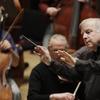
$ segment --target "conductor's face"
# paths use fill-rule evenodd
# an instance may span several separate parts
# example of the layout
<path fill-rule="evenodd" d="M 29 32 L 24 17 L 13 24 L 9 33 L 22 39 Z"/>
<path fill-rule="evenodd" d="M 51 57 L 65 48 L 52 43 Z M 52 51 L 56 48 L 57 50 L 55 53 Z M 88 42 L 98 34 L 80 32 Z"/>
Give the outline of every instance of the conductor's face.
<path fill-rule="evenodd" d="M 96 48 L 96 44 L 94 44 L 95 39 L 94 36 L 97 32 L 98 35 L 97 31 L 94 26 L 90 25 L 87 25 L 81 28 L 81 34 L 83 35 L 83 39 L 85 44 L 88 48 L 95 49 Z"/>

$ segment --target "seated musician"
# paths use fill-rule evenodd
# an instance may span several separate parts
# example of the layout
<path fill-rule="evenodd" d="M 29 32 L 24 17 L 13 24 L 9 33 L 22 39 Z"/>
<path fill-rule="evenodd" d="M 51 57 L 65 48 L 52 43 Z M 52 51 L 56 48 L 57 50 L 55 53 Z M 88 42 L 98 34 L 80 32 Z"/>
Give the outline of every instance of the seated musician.
<path fill-rule="evenodd" d="M 68 92 L 72 92 L 73 93 L 77 83 L 75 83 L 67 79 L 66 80 L 58 75 L 51 69 L 50 68 L 54 65 L 50 65 L 47 63 L 45 64 L 42 62 L 38 64 L 32 71 L 30 76 L 29 83 L 28 95 L 27 99 L 30 100 L 74 100 L 74 98 L 75 98 L 73 94 L 72 94 Z M 52 58 L 57 57 L 53 55 L 55 51 L 60 49 L 61 50 L 67 50 L 68 46 L 68 44 L 66 38 L 62 35 L 54 34 L 56 35 L 53 35 L 50 39 L 48 46 L 49 52 L 50 52 L 50 56 L 52 56 Z M 44 59 L 45 63 L 47 60 L 48 59 Z M 69 74 L 68 72 L 67 74 Z M 51 67 L 48 67 L 49 66 Z"/>
<path fill-rule="evenodd" d="M 13 100 L 20 100 L 21 98 L 20 91 L 17 85 L 13 79 L 11 78 L 10 77 L 11 72 L 10 74 L 9 70 L 12 69 L 9 67 L 13 66 L 11 67 L 17 67 L 17 66 L 19 62 L 19 56 L 17 52 L 17 49 L 11 36 L 8 32 L 8 35 L 6 31 L 5 33 L 3 29 L 3 24 L 4 18 L 3 17 L 2 20 L 1 20 L 0 21 L 0 41 L 1 39 L 0 44 L 0 49 L 1 53 L 3 53 L 9 55 L 10 55 L 10 61 L 7 69 L 8 69 L 8 72 L 6 76 L 7 78 L 8 83 L 11 87 L 13 95 Z M 1 61 L 0 66 L 4 66 L 1 64 L 3 64 Z M 2 10 L 1 8 L 0 11 L 1 9 L 1 14 L 2 15 Z M 3 16 L 1 16 L 0 16 L 0 19 L 1 19 L 1 17 Z"/>

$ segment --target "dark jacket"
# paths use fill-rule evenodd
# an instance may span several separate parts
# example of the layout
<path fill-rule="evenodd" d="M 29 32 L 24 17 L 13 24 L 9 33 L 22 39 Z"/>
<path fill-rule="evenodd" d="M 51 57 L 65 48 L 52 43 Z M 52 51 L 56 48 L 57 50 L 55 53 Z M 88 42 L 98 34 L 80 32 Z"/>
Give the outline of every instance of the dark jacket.
<path fill-rule="evenodd" d="M 29 81 L 28 97 L 28 100 L 49 100 L 49 95 L 53 93 L 57 93 L 68 92 L 72 92 L 72 94 L 75 89 L 77 84 L 78 83 L 75 83 L 71 81 L 63 82 L 65 81 L 60 80 L 54 70 L 51 69 L 52 66 L 48 66 L 42 63 L 41 63 L 38 65 L 32 70 Z"/>
<path fill-rule="evenodd" d="M 82 74 L 82 78 L 85 85 L 84 96 L 85 94 L 85 100 L 100 100 L 100 93 L 99 95 L 100 91 L 100 85 L 99 87 L 100 81 L 100 47 L 98 47 L 96 52 L 94 52 L 87 49 L 89 48 L 84 47 L 77 52 L 75 53 L 79 56 L 77 57 L 81 59 L 77 61 L 76 65 L 76 69 L 80 74 L 81 76 Z M 80 54 L 80 55 L 77 54 L 81 53 Z"/>
<path fill-rule="evenodd" d="M 82 81 L 82 89 L 80 89 L 80 91 L 82 94 L 80 95 L 81 99 L 79 100 L 100 100 L 100 85 L 99 87 L 100 81 L 100 47 L 99 45 L 96 52 L 94 52 L 90 50 L 86 47 L 83 47 L 74 54 L 74 56 L 78 57 L 80 59 L 78 60 L 77 61 L 75 66 L 75 70 L 73 70 L 77 72 L 77 76 L 79 73 L 80 78 L 78 79 Z M 61 70 L 57 70 L 56 72 L 61 74 L 65 77 L 69 77 L 67 76 L 65 76 L 69 74 L 66 74 L 67 72 L 66 68 L 62 67 L 62 70 L 65 70 L 63 71 L 62 72 L 60 67 L 59 69 Z M 69 75 L 71 76 L 70 78 L 74 79 L 72 78 L 76 76 L 75 75 L 73 76 Z"/>

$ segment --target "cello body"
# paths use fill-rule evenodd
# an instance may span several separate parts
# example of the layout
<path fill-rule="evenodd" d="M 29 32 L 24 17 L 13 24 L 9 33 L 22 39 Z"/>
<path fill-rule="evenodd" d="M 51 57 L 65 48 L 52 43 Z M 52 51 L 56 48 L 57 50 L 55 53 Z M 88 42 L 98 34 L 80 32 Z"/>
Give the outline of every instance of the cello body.
<path fill-rule="evenodd" d="M 7 54 L 2 52 L 0 52 L 0 58 L 1 56 L 0 63 L 0 100 L 12 100 L 13 99 L 12 96 L 12 91 L 10 86 L 7 80 L 6 75 L 8 69 L 11 61 L 11 56 L 8 52 Z"/>

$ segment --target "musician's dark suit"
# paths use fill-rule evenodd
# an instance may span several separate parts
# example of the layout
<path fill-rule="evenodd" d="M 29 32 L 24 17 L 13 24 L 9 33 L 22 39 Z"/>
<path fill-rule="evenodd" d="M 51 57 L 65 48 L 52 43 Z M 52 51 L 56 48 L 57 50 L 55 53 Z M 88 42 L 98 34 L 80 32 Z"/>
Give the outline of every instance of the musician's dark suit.
<path fill-rule="evenodd" d="M 55 72 L 56 71 L 54 71 L 49 67 L 53 67 L 53 64 L 49 66 L 48 66 L 43 63 L 38 64 L 33 70 L 32 70 L 29 81 L 29 85 L 28 96 L 28 100 L 49 100 L 49 98 L 50 94 L 57 93 L 69 92 L 73 93 L 76 87 L 77 83 L 75 83 L 71 81 L 68 80 L 67 82 L 65 81 L 60 80 Z M 56 66 L 58 66 L 57 64 Z M 67 74 L 69 74 L 68 72 Z"/>

